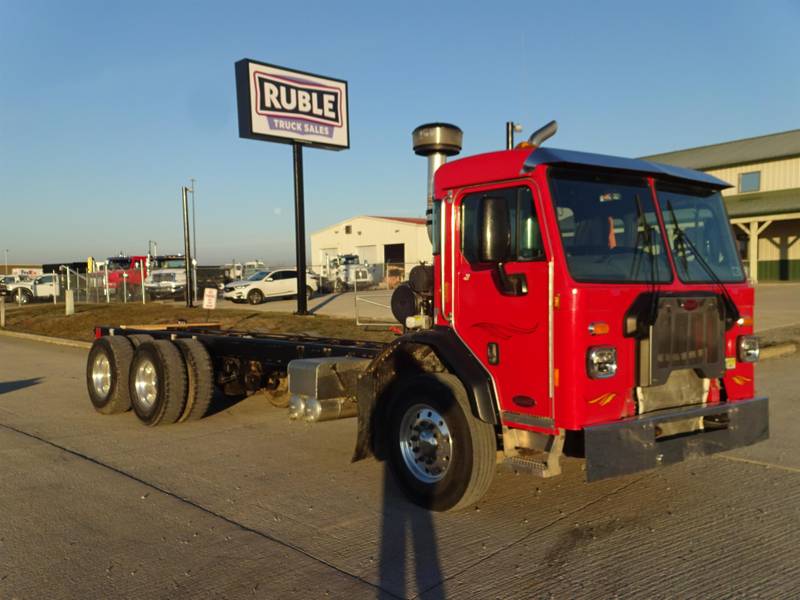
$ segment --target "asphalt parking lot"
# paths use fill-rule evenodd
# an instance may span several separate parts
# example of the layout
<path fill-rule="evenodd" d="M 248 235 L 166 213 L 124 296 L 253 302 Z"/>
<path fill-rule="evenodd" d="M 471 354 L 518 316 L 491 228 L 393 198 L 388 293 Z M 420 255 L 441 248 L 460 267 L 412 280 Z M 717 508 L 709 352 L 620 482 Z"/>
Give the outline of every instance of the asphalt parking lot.
<path fill-rule="evenodd" d="M 800 420 L 796 406 L 798 355 L 765 362 L 758 367 L 758 390 L 771 396 L 772 438 L 757 446 L 660 470 L 592 484 L 583 483 L 580 461 L 566 461 L 564 475 L 549 481 L 499 472 L 487 497 L 475 508 L 451 514 L 432 514 L 407 504 L 377 461 L 349 462 L 356 423 L 351 419 L 310 426 L 291 422 L 257 395 L 232 406 L 216 406 L 217 412 L 202 421 L 152 429 L 140 425 L 131 413 L 104 418 L 91 409 L 84 387 L 85 351 L 0 337 L 0 598 L 212 598 L 539 598 L 639 597 L 644 598 L 797 597 L 800 590 Z"/>

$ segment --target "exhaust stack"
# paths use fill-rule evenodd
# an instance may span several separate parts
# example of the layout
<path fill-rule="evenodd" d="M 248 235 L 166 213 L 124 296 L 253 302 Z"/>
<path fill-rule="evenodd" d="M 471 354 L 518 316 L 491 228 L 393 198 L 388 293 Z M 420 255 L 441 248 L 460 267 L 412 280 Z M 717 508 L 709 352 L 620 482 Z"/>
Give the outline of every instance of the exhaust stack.
<path fill-rule="evenodd" d="M 535 148 L 540 146 L 557 132 L 558 126 L 557 121 L 553 120 L 534 132 L 527 142 Z"/>
<path fill-rule="evenodd" d="M 445 163 L 448 157 L 459 154 L 462 148 L 463 134 L 462 130 L 455 125 L 444 123 L 429 123 L 417 127 L 412 133 L 413 150 L 416 154 L 428 157 L 428 178 L 427 207 L 428 215 L 432 208 L 434 192 L 434 175 L 437 169 Z"/>

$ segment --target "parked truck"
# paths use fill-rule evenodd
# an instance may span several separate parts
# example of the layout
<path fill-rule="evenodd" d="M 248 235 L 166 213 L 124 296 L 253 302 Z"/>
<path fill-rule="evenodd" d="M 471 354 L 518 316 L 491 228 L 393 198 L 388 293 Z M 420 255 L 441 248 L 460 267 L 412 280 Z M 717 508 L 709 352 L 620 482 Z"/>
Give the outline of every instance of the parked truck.
<path fill-rule="evenodd" d="M 24 279 L 19 277 L 14 281 L 0 285 L 0 294 L 8 297 L 15 302 L 22 304 L 27 304 L 35 300 L 50 300 L 61 293 L 59 275 L 56 273 L 49 273 L 30 279 Z"/>
<path fill-rule="evenodd" d="M 628 474 L 758 442 L 768 437 L 768 400 L 754 395 L 754 365 L 760 351 L 753 333 L 754 293 L 743 272 L 720 193 L 729 184 L 701 172 L 639 160 L 549 148 L 541 143 L 556 130 L 552 122 L 516 148 L 444 162 L 461 150 L 461 129 L 445 124 L 422 125 L 413 132 L 415 153 L 428 157 L 434 266 L 418 265 L 393 293 L 392 308 L 405 333 L 387 343 L 228 331 L 184 324 L 163 328 L 98 327 L 87 365 L 87 384 L 92 403 L 101 414 L 133 410 L 144 423 L 154 425 L 201 417 L 216 385 L 228 394 L 257 389 L 279 390 L 288 378 L 289 417 L 310 422 L 357 417 L 354 461 L 371 456 L 387 461 L 405 493 L 416 503 L 434 510 L 460 509 L 479 500 L 489 487 L 497 466 L 540 477 L 559 475 L 562 455 L 582 457 L 588 482 Z"/>
<path fill-rule="evenodd" d="M 341 254 L 329 259 L 328 265 L 322 268 L 326 279 L 329 283 L 332 292 L 342 292 L 358 288 L 366 288 L 376 284 L 372 267 L 366 261 L 362 261 L 357 254 Z"/>
<path fill-rule="evenodd" d="M 115 294 L 121 297 L 125 292 L 130 300 L 142 294 L 143 280 L 148 276 L 148 256 L 144 255 L 129 256 L 124 255 L 109 257 L 106 262 L 108 287 L 111 294 Z"/>
<path fill-rule="evenodd" d="M 174 255 L 163 255 L 152 257 L 150 261 L 150 271 L 145 280 L 144 286 L 148 300 L 169 299 L 176 299 L 185 297 L 186 289 L 186 258 L 180 254 Z"/>

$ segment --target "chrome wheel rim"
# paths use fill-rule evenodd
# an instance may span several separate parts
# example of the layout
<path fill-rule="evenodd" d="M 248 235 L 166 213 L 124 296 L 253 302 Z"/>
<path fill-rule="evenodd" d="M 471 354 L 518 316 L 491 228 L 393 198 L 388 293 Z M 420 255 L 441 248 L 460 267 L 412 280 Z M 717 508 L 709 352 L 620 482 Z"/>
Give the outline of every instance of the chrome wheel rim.
<path fill-rule="evenodd" d="M 109 395 L 111 384 L 111 371 L 109 359 L 104 353 L 100 353 L 93 359 L 91 376 L 94 389 L 96 393 L 101 399 L 105 399 Z"/>
<path fill-rule="evenodd" d="M 452 461 L 454 442 L 446 421 L 437 410 L 426 404 L 416 404 L 409 408 L 403 416 L 400 426 L 399 441 L 402 458 L 407 468 L 416 479 L 429 484 L 438 482 L 444 478 Z"/>
<path fill-rule="evenodd" d="M 146 408 L 152 407 L 157 397 L 157 376 L 154 363 L 148 359 L 143 359 L 138 363 L 134 378 L 134 387 L 137 398 Z"/>

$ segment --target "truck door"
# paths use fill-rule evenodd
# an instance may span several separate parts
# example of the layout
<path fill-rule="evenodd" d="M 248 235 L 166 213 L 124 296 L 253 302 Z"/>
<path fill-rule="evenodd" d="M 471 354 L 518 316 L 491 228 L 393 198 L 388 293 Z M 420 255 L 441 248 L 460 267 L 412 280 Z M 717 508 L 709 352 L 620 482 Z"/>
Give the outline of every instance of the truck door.
<path fill-rule="evenodd" d="M 554 415 L 551 373 L 551 285 L 550 249 L 546 247 L 540 225 L 540 201 L 528 182 L 468 190 L 456 198 L 457 238 L 454 242 L 453 320 L 456 331 L 493 376 L 499 399 L 502 421 L 552 432 Z M 506 275 L 520 283 L 517 296 L 504 289 L 498 265 L 481 263 L 479 257 L 481 218 L 481 203 L 485 197 L 501 199 L 506 204 L 509 218 L 511 255 L 503 266 Z"/>

